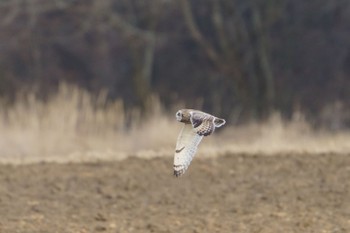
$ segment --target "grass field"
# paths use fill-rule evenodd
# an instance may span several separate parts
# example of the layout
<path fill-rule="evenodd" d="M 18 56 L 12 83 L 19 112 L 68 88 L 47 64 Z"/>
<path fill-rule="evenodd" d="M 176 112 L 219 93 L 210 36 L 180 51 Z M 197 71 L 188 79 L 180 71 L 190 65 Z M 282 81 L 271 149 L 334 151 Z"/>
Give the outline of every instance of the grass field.
<path fill-rule="evenodd" d="M 177 136 L 182 126 L 176 121 L 174 115 L 178 107 L 174 107 L 171 111 L 165 111 L 161 106 L 158 99 L 154 97 L 153 106 L 144 117 L 137 109 L 126 111 L 122 101 L 108 102 L 105 93 L 94 96 L 79 88 L 62 84 L 57 94 L 44 102 L 37 99 L 34 94 L 20 95 L 12 106 L 0 108 L 0 161 L 22 163 L 40 161 L 54 161 L 61 162 L 70 161 L 117 160 L 130 156 L 151 157 L 167 155 L 172 155 Z M 326 153 L 330 152 L 345 153 L 350 151 L 350 132 L 334 132 L 314 131 L 302 117 L 286 122 L 276 113 L 270 120 L 263 124 L 252 123 L 241 126 L 234 125 L 228 118 L 227 125 L 216 132 L 215 136 L 206 138 L 201 145 L 198 153 L 202 156 L 214 156 L 229 153 L 250 153 L 273 154 L 282 152 L 305 153 Z"/>

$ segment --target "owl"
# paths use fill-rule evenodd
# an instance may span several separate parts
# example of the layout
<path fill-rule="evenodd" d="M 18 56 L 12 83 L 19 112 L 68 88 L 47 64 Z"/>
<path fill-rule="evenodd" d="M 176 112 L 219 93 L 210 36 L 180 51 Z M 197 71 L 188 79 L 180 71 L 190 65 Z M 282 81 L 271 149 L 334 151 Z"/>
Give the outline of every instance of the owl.
<path fill-rule="evenodd" d="M 177 121 L 184 123 L 184 125 L 179 135 L 177 140 L 174 158 L 174 175 L 178 177 L 184 174 L 193 158 L 197 150 L 197 148 L 203 137 L 212 134 L 216 128 L 223 126 L 226 122 L 225 120 L 214 116 L 207 113 L 196 110 L 190 109 L 184 109 L 177 111 L 176 116 Z"/>

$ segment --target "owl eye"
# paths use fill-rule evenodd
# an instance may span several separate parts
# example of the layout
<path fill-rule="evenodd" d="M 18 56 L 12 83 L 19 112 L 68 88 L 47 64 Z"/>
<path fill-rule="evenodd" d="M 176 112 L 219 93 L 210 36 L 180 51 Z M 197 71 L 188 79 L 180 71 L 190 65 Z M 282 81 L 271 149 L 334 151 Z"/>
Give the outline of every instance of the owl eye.
<path fill-rule="evenodd" d="M 183 115 L 179 110 L 176 114 L 177 121 L 178 119 L 180 121 L 182 119 Z"/>

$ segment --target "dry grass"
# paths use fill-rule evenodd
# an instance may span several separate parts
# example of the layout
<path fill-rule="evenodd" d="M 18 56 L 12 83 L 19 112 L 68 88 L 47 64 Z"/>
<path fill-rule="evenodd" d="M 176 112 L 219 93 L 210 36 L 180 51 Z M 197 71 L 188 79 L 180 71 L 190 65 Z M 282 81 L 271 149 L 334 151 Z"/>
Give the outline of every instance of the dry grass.
<path fill-rule="evenodd" d="M 301 154 L 318 153 L 350 153 L 350 132 L 345 130 L 342 131 L 332 132 L 324 130 L 316 130 L 312 128 L 308 122 L 301 118 L 290 121 L 284 121 L 278 113 L 275 113 L 266 124 L 260 124 L 252 123 L 244 126 L 227 128 L 220 137 L 231 138 L 232 143 L 224 142 L 223 148 L 228 152 L 232 152 L 253 154 L 266 154 L 264 155 L 283 153 L 297 153 Z"/>
<path fill-rule="evenodd" d="M 120 159 L 130 156 L 152 157 L 165 155 L 171 158 L 177 135 L 181 127 L 174 119 L 174 112 L 165 113 L 158 100 L 154 97 L 153 106 L 149 113 L 151 117 L 143 118 L 137 109 L 126 112 L 122 101 L 108 102 L 104 92 L 95 97 L 82 89 L 62 84 L 57 94 L 45 102 L 39 100 L 32 94 L 19 97 L 13 106 L 9 107 L 0 106 L 0 161 L 13 163 L 22 162 L 53 161 L 63 162 L 102 159 Z M 305 121 L 301 120 L 285 123 L 277 113 L 268 123 L 261 125 L 253 123 L 248 125 L 237 127 L 228 125 L 218 132 L 215 137 L 209 137 L 205 139 L 206 143 L 201 144 L 199 153 L 204 156 L 216 156 L 221 154 L 234 152 L 271 154 L 289 151 L 293 152 L 326 153 L 330 152 L 341 153 L 350 153 L 350 132 L 331 133 L 313 131 Z"/>
<path fill-rule="evenodd" d="M 122 101 L 108 102 L 104 92 L 97 96 L 93 96 L 83 89 L 62 84 L 59 89 L 57 94 L 45 102 L 38 100 L 34 94 L 24 95 L 18 98 L 13 106 L 6 108 L 0 109 L 0 161 L 24 161 L 53 160 L 57 161 L 113 158 L 117 159 L 136 154 L 140 151 L 158 151 L 171 146 L 177 133 L 179 127 L 172 119 L 162 112 L 159 103 L 155 98 L 153 107 L 148 114 L 158 118 L 143 118 L 137 109 L 126 112 Z"/>

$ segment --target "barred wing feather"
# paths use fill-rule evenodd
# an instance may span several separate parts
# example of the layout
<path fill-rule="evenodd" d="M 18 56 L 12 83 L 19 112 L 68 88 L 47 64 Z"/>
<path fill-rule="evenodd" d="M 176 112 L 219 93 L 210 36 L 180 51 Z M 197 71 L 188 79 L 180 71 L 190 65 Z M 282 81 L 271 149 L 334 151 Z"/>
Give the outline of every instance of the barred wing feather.
<path fill-rule="evenodd" d="M 197 133 L 198 134 L 203 136 L 207 136 L 213 133 L 215 129 L 214 123 L 213 122 L 214 118 L 213 116 L 205 115 L 197 113 L 192 113 L 191 122 L 191 123 L 193 127 Z"/>
<path fill-rule="evenodd" d="M 201 141 L 203 137 L 203 136 L 197 134 L 195 130 L 193 128 L 191 124 L 184 124 L 184 125 L 178 137 L 176 147 L 174 159 L 174 175 L 178 177 L 185 173 L 185 172 L 192 160 L 197 150 L 198 146 Z"/>

